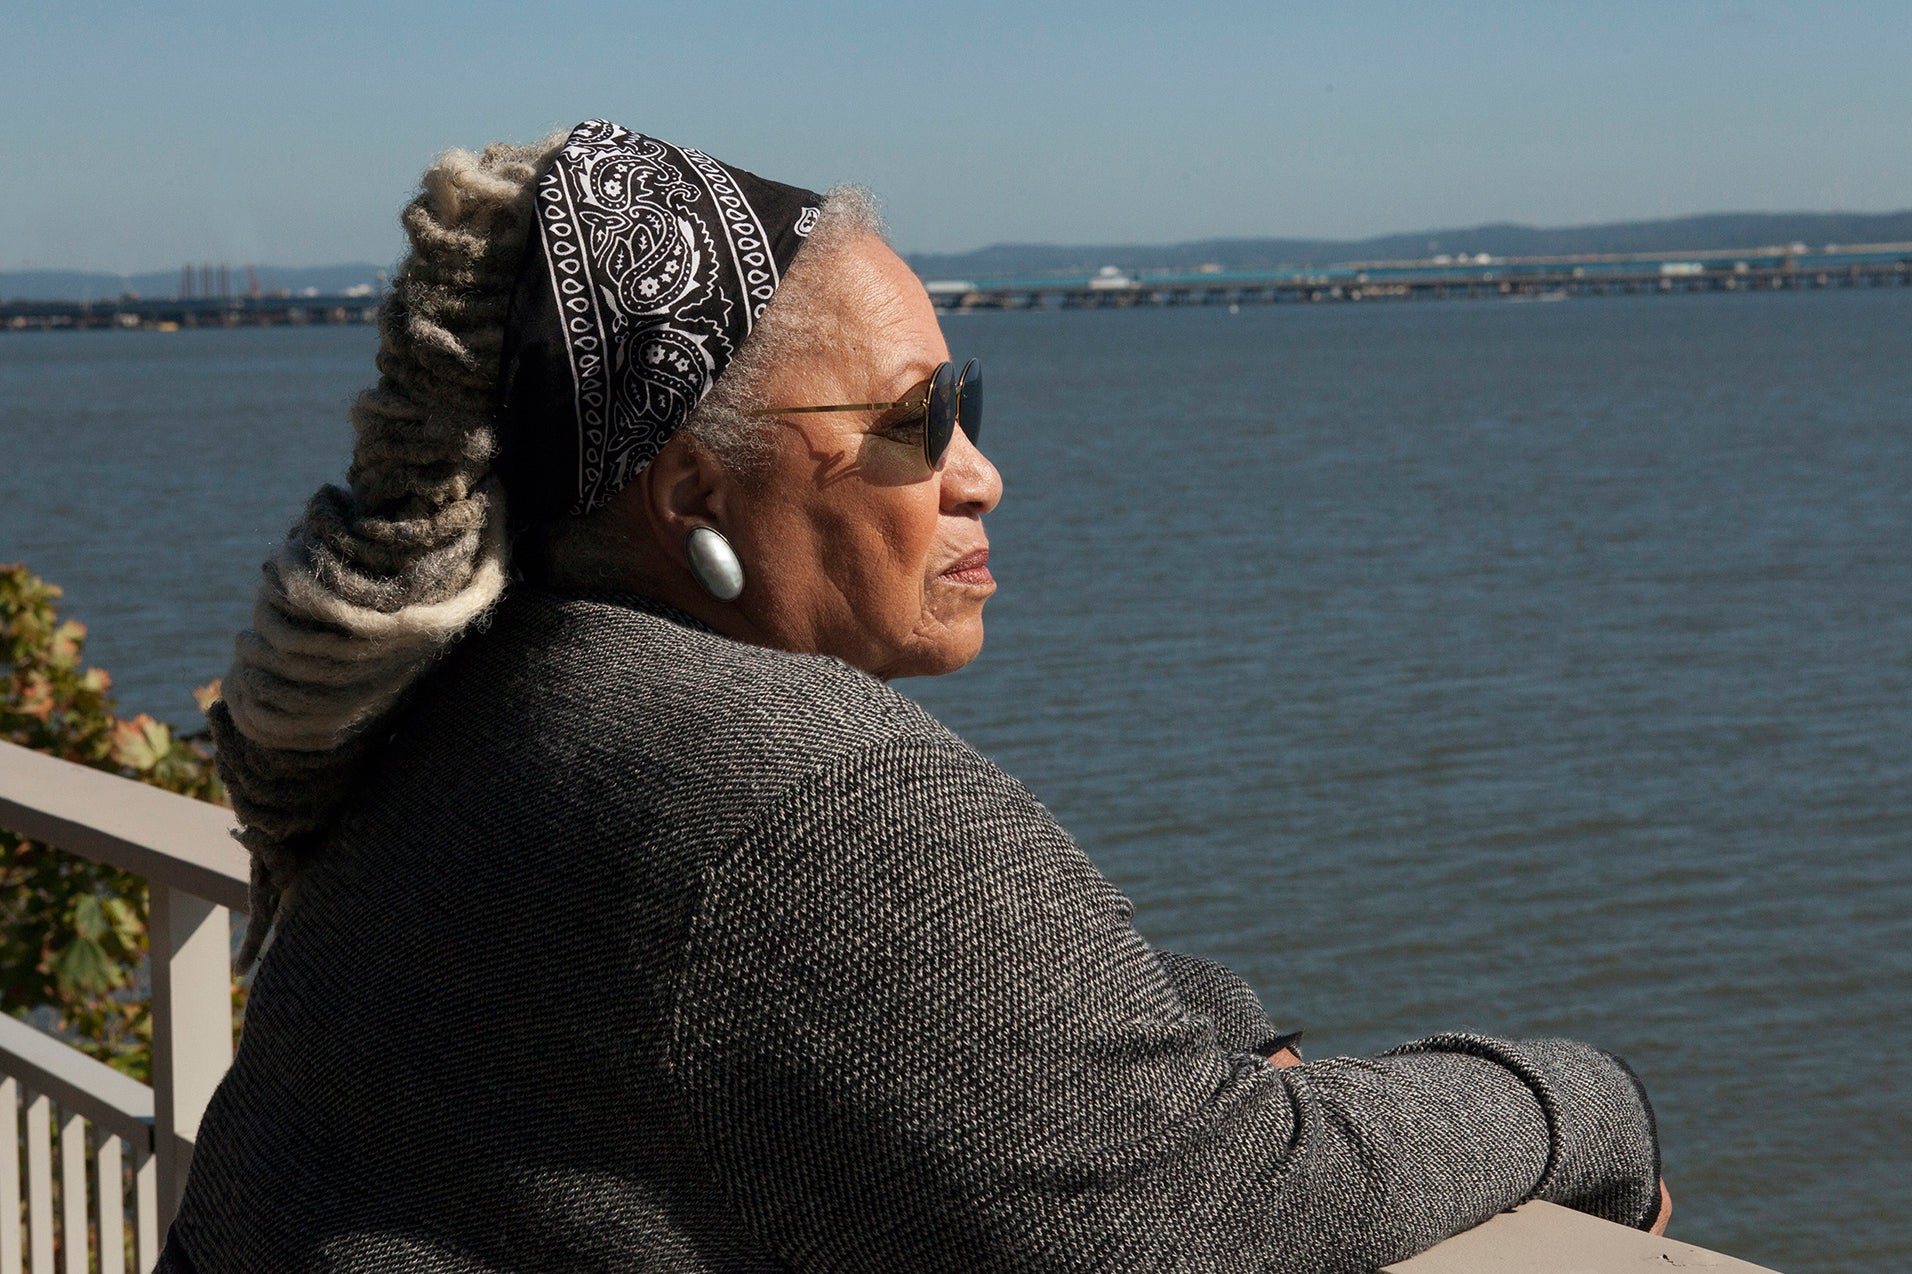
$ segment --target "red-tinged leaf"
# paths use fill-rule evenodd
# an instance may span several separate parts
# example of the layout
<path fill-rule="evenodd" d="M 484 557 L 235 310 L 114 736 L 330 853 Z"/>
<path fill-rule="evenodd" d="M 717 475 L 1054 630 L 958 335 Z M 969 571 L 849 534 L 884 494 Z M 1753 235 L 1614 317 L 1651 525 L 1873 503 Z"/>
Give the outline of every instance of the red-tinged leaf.
<path fill-rule="evenodd" d="M 56 667 L 68 668 L 73 667 L 78 663 L 87 633 L 86 625 L 74 620 L 68 620 L 56 628 L 49 639 L 47 657 L 49 663 Z"/>
<path fill-rule="evenodd" d="M 202 713 L 208 713 L 212 706 L 221 698 L 221 679 L 215 679 L 211 682 L 192 691 L 195 702 Z"/>
<path fill-rule="evenodd" d="M 22 714 L 36 718 L 43 723 L 47 721 L 54 707 L 53 688 L 49 679 L 42 673 L 35 671 L 26 673 L 21 680 L 18 696 L 17 709 Z"/>
<path fill-rule="evenodd" d="M 116 722 L 112 732 L 111 757 L 118 764 L 143 773 L 152 769 L 171 752 L 171 729 L 142 712 L 133 719 Z"/>

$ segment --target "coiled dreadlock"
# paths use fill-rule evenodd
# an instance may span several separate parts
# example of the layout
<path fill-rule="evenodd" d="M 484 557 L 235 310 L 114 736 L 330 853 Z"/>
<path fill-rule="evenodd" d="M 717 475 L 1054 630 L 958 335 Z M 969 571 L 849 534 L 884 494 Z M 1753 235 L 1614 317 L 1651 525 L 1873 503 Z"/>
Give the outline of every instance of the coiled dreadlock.
<path fill-rule="evenodd" d="M 356 440 L 345 487 L 329 485 L 317 492 L 265 569 L 248 630 L 240 634 L 220 702 L 210 713 L 221 773 L 241 823 L 240 838 L 252 854 L 251 919 L 239 959 L 242 968 L 254 960 L 310 843 L 333 819 L 370 751 L 370 727 L 451 640 L 484 617 L 505 586 L 506 546 L 501 490 L 488 473 L 495 448 L 493 417 L 505 312 L 528 235 L 535 178 L 561 135 L 535 145 L 447 151 L 434 162 L 401 218 L 411 247 L 379 312 L 378 380 L 350 409 Z"/>

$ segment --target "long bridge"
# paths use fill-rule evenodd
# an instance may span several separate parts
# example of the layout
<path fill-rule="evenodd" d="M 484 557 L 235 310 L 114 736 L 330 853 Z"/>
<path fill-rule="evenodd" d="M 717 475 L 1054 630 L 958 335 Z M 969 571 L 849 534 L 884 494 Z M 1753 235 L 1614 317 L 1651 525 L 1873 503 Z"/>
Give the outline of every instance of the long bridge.
<path fill-rule="evenodd" d="M 1710 250 L 1679 254 L 1374 262 L 1253 272 L 1204 267 L 1191 271 L 1126 274 L 1113 266 L 1091 275 L 925 282 L 933 303 L 945 311 L 1106 308 L 1458 299 L 1553 300 L 1585 296 L 1820 290 L 1912 286 L 1912 242 L 1807 250 L 1800 247 L 1741 252 Z M 0 330 L 137 329 L 375 323 L 380 296 L 367 289 L 336 295 L 137 297 L 86 301 L 0 300 Z"/>
<path fill-rule="evenodd" d="M 1206 266 L 1195 271 L 1126 274 L 1111 266 L 1092 276 L 981 280 L 931 280 L 926 285 L 937 308 L 955 311 L 1014 309 L 1266 304 L 1390 300 L 1515 299 L 1542 300 L 1589 296 L 1912 286 L 1912 243 L 1812 251 L 1786 249 L 1622 256 L 1445 260 L 1355 263 L 1328 268 L 1236 273 Z"/>
<path fill-rule="evenodd" d="M 231 296 L 151 298 L 132 296 L 103 300 L 0 300 L 0 331 L 116 328 L 162 330 L 202 327 L 285 326 L 374 323 L 380 297 L 367 290 L 337 295 Z"/>

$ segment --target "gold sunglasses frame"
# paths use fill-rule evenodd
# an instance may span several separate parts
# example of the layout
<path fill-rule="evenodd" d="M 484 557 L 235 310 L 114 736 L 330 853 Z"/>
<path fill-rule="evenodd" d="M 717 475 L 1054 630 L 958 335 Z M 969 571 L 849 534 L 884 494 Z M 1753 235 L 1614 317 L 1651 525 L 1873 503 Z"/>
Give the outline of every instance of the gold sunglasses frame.
<path fill-rule="evenodd" d="M 961 419 L 962 391 L 971 374 L 980 370 L 980 359 L 972 358 L 967 360 L 950 391 L 952 416 L 949 433 L 935 455 L 931 455 L 931 439 L 928 424 L 931 400 L 936 380 L 946 368 L 954 367 L 953 359 L 939 363 L 922 385 L 920 393 L 895 401 L 799 406 L 753 409 L 741 414 L 756 417 L 814 413 L 860 411 L 884 411 L 911 405 L 918 406 L 924 420 L 923 455 L 930 469 L 937 470 L 958 428 L 975 441 L 975 432 Z"/>

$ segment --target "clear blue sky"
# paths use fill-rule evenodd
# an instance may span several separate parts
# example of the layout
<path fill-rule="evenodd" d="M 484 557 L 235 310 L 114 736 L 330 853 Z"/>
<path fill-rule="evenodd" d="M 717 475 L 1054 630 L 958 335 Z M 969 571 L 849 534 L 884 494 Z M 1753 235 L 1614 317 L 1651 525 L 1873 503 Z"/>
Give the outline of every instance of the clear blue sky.
<path fill-rule="evenodd" d="M 345 0 L 164 5 L 19 0 L 0 14 L 0 268 L 171 269 L 184 260 L 302 264 L 394 259 L 401 245 L 394 217 L 431 154 L 447 146 L 526 138 L 599 114 L 778 178 L 818 186 L 853 179 L 877 189 L 904 250 L 957 250 L 998 241 L 1105 242 L 1271 235 L 1346 237 L 1504 220 L 1558 225 L 1730 210 L 1884 210 L 1912 207 L 1912 2 L 1760 3 L 1664 0 L 1594 3 L 917 3 L 372 3 Z"/>

